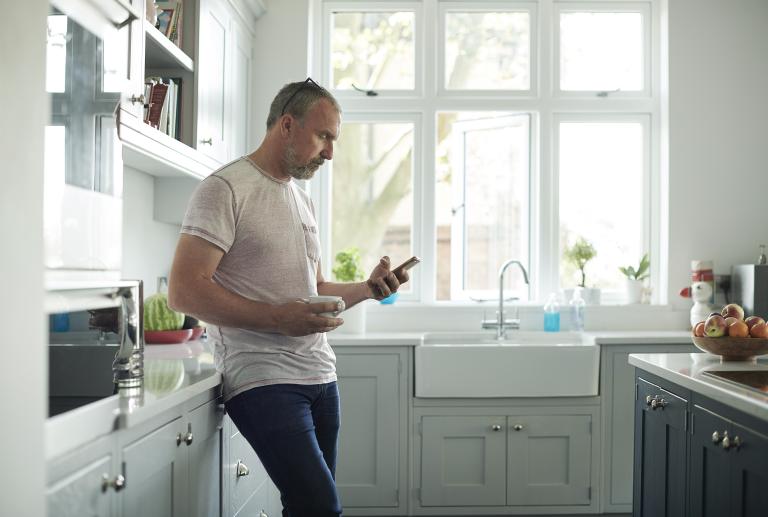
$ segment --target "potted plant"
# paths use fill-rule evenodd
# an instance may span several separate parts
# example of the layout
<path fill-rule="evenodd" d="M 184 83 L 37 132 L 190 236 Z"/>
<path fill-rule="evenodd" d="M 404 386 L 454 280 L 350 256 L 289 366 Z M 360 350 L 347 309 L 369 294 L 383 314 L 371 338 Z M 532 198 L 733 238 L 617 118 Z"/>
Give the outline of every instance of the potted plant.
<path fill-rule="evenodd" d="M 566 246 L 563 253 L 563 258 L 577 268 L 580 274 L 580 281 L 577 285 L 582 288 L 581 293 L 583 298 L 587 304 L 599 304 L 600 300 L 600 290 L 597 288 L 586 288 L 586 274 L 585 270 L 587 263 L 598 254 L 592 244 L 583 237 L 578 237 L 574 243 L 570 246 Z"/>
<path fill-rule="evenodd" d="M 618 268 L 625 277 L 626 297 L 628 304 L 638 303 L 642 300 L 643 282 L 649 275 L 649 268 L 650 264 L 647 252 L 641 259 L 639 264 L 636 268 L 632 266 L 620 267 Z"/>
<path fill-rule="evenodd" d="M 358 248 L 354 247 L 350 247 L 340 251 L 335 256 L 335 262 L 332 272 L 336 281 L 341 282 L 358 282 L 364 280 L 364 274 L 361 267 L 361 256 Z M 335 332 L 342 333 L 365 333 L 365 306 L 362 302 L 344 311 L 341 317 L 344 319 L 344 324 L 339 327 Z"/>

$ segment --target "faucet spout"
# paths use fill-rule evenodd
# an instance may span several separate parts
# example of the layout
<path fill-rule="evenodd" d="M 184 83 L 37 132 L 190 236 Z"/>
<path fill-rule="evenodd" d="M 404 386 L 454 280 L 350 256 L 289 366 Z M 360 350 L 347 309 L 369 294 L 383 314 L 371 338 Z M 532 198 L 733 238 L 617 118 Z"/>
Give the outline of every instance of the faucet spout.
<path fill-rule="evenodd" d="M 507 322 L 504 315 L 504 278 L 506 271 L 510 266 L 515 265 L 519 267 L 526 285 L 530 285 L 526 269 L 520 261 L 512 259 L 507 261 L 500 267 L 498 275 L 499 279 L 499 305 L 497 313 L 497 318 L 495 322 L 483 322 L 483 328 L 490 328 L 492 327 L 496 329 L 496 337 L 500 340 L 505 338 L 507 329 L 512 328 L 519 328 L 519 320 L 516 320 Z"/>

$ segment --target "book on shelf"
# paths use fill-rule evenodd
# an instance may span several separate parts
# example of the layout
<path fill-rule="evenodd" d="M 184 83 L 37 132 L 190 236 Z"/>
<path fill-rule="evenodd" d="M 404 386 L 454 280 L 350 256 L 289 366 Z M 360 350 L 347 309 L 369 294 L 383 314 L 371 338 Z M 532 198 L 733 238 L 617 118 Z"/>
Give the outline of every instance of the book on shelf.
<path fill-rule="evenodd" d="M 159 77 L 148 77 L 145 81 L 145 98 L 149 99 L 149 103 L 145 107 L 144 122 L 175 139 L 181 140 L 181 111 L 180 107 L 181 97 L 181 78 Z"/>

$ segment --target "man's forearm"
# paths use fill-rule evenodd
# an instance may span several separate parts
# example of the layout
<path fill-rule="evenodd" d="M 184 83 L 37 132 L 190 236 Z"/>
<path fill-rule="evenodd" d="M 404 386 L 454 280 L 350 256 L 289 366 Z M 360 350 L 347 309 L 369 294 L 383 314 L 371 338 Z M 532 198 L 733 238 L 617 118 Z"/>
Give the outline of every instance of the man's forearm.
<path fill-rule="evenodd" d="M 192 280 L 186 280 L 176 285 L 172 280 L 169 290 L 169 304 L 173 309 L 193 316 L 210 324 L 261 331 L 272 332 L 278 331 L 275 307 L 271 304 L 250 300 L 226 289 L 212 281 L 204 278 Z"/>
<path fill-rule="evenodd" d="M 342 297 L 347 308 L 351 307 L 362 301 L 366 300 L 373 297 L 370 288 L 365 280 L 364 282 L 348 283 L 322 282 L 318 284 L 318 294 L 323 295 L 333 295 Z"/>

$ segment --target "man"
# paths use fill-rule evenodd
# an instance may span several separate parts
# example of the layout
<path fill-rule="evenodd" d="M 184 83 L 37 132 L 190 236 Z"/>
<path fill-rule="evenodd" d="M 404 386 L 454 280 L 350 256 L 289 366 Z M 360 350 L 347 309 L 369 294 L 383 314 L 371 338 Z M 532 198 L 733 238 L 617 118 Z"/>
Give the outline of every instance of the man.
<path fill-rule="evenodd" d="M 284 85 L 273 101 L 267 121 L 267 133 L 258 150 L 217 170 L 200 184 L 190 201 L 175 254 L 169 282 L 169 303 L 172 308 L 206 321 L 215 346 L 217 365 L 224 377 L 224 396 L 227 412 L 258 455 L 281 494 L 285 516 L 338 516 L 342 512 L 334 481 L 339 417 L 339 401 L 336 383 L 335 356 L 324 334 L 344 323 L 341 318 L 319 316 L 324 312 L 339 313 L 337 303 L 305 303 L 309 295 L 340 295 L 348 308 L 368 298 L 383 299 L 409 279 L 407 273 L 392 274 L 387 256 L 382 258 L 366 282 L 342 284 L 325 281 L 321 273 L 318 232 L 311 199 L 293 180 L 311 178 L 324 161 L 332 159 L 334 143 L 340 132 L 340 106 L 331 94 L 311 80 Z"/>

